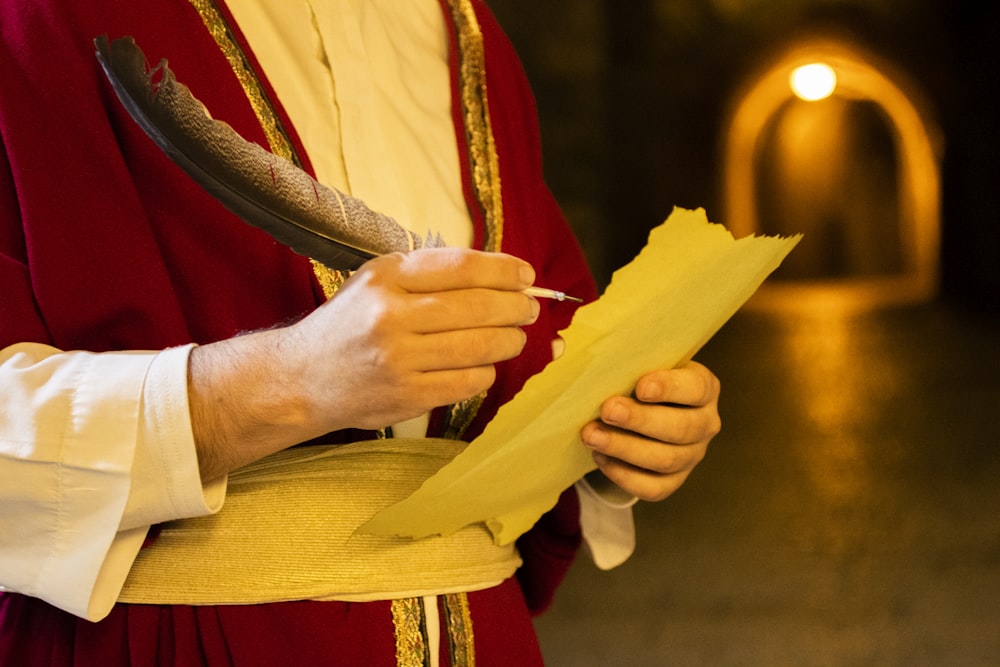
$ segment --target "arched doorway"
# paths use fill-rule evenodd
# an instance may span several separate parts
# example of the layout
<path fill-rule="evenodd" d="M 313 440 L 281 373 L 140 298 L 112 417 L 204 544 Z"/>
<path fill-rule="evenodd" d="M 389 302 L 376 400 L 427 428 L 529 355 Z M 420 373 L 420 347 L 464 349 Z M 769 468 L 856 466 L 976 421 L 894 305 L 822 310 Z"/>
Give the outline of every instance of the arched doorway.
<path fill-rule="evenodd" d="M 940 180 L 937 132 L 912 83 L 886 63 L 853 44 L 825 38 L 805 41 L 787 50 L 739 91 L 726 127 L 724 155 L 725 222 L 735 235 L 805 232 L 805 238 L 781 271 L 766 283 L 753 303 L 764 307 L 837 303 L 851 307 L 930 300 L 938 290 L 940 230 Z M 837 91 L 824 101 L 808 102 L 796 99 L 789 84 L 790 74 L 801 65 L 824 62 L 837 73 Z"/>

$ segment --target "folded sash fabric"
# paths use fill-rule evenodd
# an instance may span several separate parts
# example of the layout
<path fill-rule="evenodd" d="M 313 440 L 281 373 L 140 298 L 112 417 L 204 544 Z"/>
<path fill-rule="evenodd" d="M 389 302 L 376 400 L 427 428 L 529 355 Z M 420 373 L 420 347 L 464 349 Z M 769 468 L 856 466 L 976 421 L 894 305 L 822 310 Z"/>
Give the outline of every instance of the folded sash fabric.
<path fill-rule="evenodd" d="M 250 604 L 296 600 L 368 601 L 477 590 L 494 586 L 513 575 L 521 561 L 514 546 L 498 547 L 483 524 L 472 525 L 450 535 L 418 539 L 354 535 L 354 530 L 381 509 L 404 498 L 462 450 L 467 443 L 437 439 L 387 439 L 340 445 L 300 447 L 277 453 L 230 475 L 225 506 L 215 515 L 166 523 L 155 542 L 139 554 L 120 596 L 120 602 L 193 605 Z"/>

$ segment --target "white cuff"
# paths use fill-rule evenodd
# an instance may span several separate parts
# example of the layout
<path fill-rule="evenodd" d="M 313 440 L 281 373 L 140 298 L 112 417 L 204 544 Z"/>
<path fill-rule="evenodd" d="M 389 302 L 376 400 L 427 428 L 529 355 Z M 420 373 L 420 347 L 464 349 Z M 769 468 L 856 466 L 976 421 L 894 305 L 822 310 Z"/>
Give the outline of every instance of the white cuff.
<path fill-rule="evenodd" d="M 222 508 L 227 485 L 226 476 L 202 485 L 192 432 L 187 391 L 187 371 L 188 359 L 192 345 L 161 351 L 149 366 L 144 384 L 130 491 L 119 528 L 98 573 L 87 614 L 89 620 L 98 620 L 108 614 L 115 603 L 135 559 L 145 539 L 148 527 L 164 521 L 211 514 Z"/>
<path fill-rule="evenodd" d="M 603 570 L 610 570 L 624 563 L 634 551 L 636 540 L 632 508 L 638 499 L 615 485 L 602 474 L 596 471 L 577 481 L 576 486 L 580 504 L 580 518 L 584 544 L 596 566 Z"/>
<path fill-rule="evenodd" d="M 160 351 L 149 367 L 143 389 L 138 438 L 132 470 L 132 482 L 128 499 L 119 529 L 124 531 L 175 519 L 207 515 L 217 512 L 223 504 L 226 487 L 226 477 L 202 485 L 190 419 L 187 388 L 187 370 L 190 351 L 194 345 Z"/>
<path fill-rule="evenodd" d="M 164 520 L 208 514 L 220 509 L 225 493 L 226 479 L 201 487 L 187 404 L 187 357 L 191 346 L 158 352 L 63 352 L 46 345 L 25 343 L 0 350 L 0 374 L 4 410 L 0 410 L 0 520 L 0 589 L 18 592 L 44 600 L 77 616 L 97 621 L 110 611 L 150 525 Z"/>
<path fill-rule="evenodd" d="M 154 353 L 65 353 L 39 344 L 20 344 L 4 350 L 0 357 L 3 370 L 5 415 L 0 415 L 0 449 L 4 482 L 0 488 L 0 575 L 4 588 L 37 597 L 80 617 L 92 617 L 91 596 L 101 568 L 109 552 L 128 496 L 142 384 Z"/>

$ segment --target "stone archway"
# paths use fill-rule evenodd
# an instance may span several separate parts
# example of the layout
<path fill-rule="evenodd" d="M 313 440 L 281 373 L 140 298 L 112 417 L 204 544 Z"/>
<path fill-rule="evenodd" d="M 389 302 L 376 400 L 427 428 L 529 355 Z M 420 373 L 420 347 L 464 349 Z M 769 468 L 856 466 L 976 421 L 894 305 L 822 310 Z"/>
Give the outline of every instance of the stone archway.
<path fill-rule="evenodd" d="M 830 38 L 816 38 L 797 43 L 750 79 L 737 93 L 725 127 L 723 165 L 723 192 L 725 204 L 725 223 L 737 237 L 766 231 L 759 220 L 758 179 L 757 167 L 763 131 L 793 96 L 787 80 L 796 66 L 822 61 L 835 69 L 838 80 L 836 97 L 875 106 L 886 120 L 895 147 L 896 207 L 899 249 L 897 270 L 877 275 L 809 278 L 805 280 L 768 281 L 752 304 L 781 307 L 790 304 L 840 304 L 854 307 L 930 300 L 937 294 L 939 278 L 940 227 L 940 199 L 939 136 L 920 94 L 901 72 L 858 46 Z M 851 192 L 844 192 L 842 196 L 849 199 Z"/>

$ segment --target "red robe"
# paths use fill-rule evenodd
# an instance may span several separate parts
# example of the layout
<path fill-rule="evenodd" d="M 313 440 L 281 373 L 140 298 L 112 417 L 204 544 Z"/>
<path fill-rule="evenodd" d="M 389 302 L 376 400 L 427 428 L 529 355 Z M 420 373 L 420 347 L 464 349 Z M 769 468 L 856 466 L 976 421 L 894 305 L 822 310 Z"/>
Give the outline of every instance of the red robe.
<path fill-rule="evenodd" d="M 14 0 L 0 6 L 0 347 L 25 340 L 85 350 L 158 349 L 190 342 L 207 343 L 300 317 L 324 301 L 309 262 L 227 212 L 160 153 L 121 107 L 99 69 L 92 42 L 97 35 L 132 35 L 151 60 L 167 57 L 174 72 L 212 112 L 246 138 L 266 146 L 267 140 L 236 76 L 195 9 L 185 1 Z M 301 602 L 250 606 L 190 607 L 119 605 L 101 623 L 86 622 L 30 597 L 0 594 L 0 664 L 261 664 L 394 664 L 393 630 L 388 603 Z M 580 250 L 543 180 L 539 137 L 532 96 L 513 49 L 484 5 L 474 1 L 486 52 L 488 96 L 503 188 L 504 228 L 502 250 L 526 259 L 535 266 L 539 283 L 590 297 L 595 291 Z M 518 543 L 525 563 L 516 578 L 495 589 L 469 594 L 479 664 L 532 664 L 540 660 L 529 613 L 545 608 L 572 559 L 580 541 L 575 494 L 570 492 Z M 568 304 L 545 301 L 522 356 L 498 366 L 498 379 L 465 437 L 477 435 L 499 407 L 551 359 L 550 341 L 573 314 Z M 307 171 L 309 159 L 262 74 L 258 76 Z M 461 118 L 456 37 L 448 10 L 443 10 L 451 31 L 455 119 Z M 467 173 L 464 184 L 476 228 L 476 243 L 483 243 L 482 217 Z M 466 147 L 465 131 L 457 124 L 459 147 Z M 247 46 L 231 20 L 235 41 Z"/>

